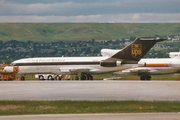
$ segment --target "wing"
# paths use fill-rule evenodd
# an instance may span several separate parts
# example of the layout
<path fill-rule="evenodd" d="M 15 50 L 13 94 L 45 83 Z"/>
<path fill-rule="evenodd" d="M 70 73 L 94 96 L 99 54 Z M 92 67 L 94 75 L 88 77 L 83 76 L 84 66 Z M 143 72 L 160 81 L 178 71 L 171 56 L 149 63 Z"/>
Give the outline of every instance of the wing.
<path fill-rule="evenodd" d="M 71 68 L 73 67 L 69 68 L 65 67 L 67 68 L 59 68 L 59 72 L 62 74 L 72 74 L 85 73 L 89 73 L 90 69 L 88 68 Z"/>
<path fill-rule="evenodd" d="M 134 68 L 123 70 L 122 70 L 121 74 L 140 74 L 145 73 L 152 74 L 156 74 L 160 72 L 159 70 L 147 67 L 137 67 L 139 68 Z"/>

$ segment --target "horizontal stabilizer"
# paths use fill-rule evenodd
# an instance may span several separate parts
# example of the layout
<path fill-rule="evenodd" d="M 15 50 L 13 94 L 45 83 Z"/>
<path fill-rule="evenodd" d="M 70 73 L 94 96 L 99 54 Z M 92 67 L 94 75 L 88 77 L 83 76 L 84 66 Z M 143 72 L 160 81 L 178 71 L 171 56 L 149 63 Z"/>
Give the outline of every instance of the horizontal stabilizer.
<path fill-rule="evenodd" d="M 149 37 L 141 37 L 140 40 L 143 41 L 149 41 L 147 40 L 152 41 L 160 42 L 163 41 L 167 40 L 169 39 L 161 38 Z"/>

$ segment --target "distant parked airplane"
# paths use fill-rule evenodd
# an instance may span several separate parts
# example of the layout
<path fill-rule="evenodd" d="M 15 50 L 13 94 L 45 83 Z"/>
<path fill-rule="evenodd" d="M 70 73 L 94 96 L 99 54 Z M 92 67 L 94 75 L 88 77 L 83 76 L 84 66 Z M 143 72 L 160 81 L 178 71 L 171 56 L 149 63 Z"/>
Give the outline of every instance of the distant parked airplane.
<path fill-rule="evenodd" d="M 59 57 L 50 57 L 32 58 L 28 58 L 17 60 L 11 63 L 11 66 L 8 66 L 3 69 L 7 71 L 11 71 L 13 70 L 13 66 L 17 66 L 19 67 L 19 71 L 18 73 L 23 77 L 20 79 L 25 79 L 23 75 L 30 74 L 54 74 L 59 75 L 59 74 L 63 75 L 67 74 L 72 75 L 77 75 L 75 79 L 79 79 L 80 76 L 82 80 L 87 79 L 91 79 L 92 81 L 93 77 L 92 74 L 97 74 L 108 73 L 130 68 L 134 65 L 136 65 L 141 58 L 153 47 L 156 42 L 158 42 L 166 40 L 166 39 L 161 38 L 149 37 L 139 37 L 129 45 L 124 48 L 111 56 L 112 57 Z"/>
<path fill-rule="evenodd" d="M 131 68 L 117 72 L 113 73 L 116 74 L 122 74 L 131 75 L 129 74 L 135 75 L 139 75 L 141 80 L 149 80 L 151 79 L 151 75 L 161 74 L 165 74 L 180 73 L 180 52 L 170 52 L 169 55 L 170 58 L 164 58 L 148 59 L 141 59 L 138 63 L 137 67 L 133 68 Z"/>

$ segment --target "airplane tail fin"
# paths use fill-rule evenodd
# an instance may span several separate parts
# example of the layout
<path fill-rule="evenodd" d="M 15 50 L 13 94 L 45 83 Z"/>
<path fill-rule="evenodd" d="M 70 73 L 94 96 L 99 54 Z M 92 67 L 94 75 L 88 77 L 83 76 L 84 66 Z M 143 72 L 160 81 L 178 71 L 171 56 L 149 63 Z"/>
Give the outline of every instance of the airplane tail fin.
<path fill-rule="evenodd" d="M 120 59 L 124 62 L 126 63 L 129 62 L 133 62 L 131 61 L 137 62 L 146 55 L 147 52 L 158 42 L 166 40 L 167 39 L 162 38 L 150 37 L 137 37 L 139 38 L 135 38 L 137 39 L 131 43 L 131 44 L 124 48 L 120 51 L 111 57 L 111 58 Z"/>
<path fill-rule="evenodd" d="M 137 64 L 140 59 L 144 57 L 147 52 L 158 42 L 163 41 L 168 39 L 161 38 L 149 37 L 139 37 L 129 45 L 124 48 L 120 51 L 115 54 L 111 57 L 105 60 L 102 60 L 100 63 L 101 66 L 106 67 L 113 67 L 118 66 L 124 64 Z"/>

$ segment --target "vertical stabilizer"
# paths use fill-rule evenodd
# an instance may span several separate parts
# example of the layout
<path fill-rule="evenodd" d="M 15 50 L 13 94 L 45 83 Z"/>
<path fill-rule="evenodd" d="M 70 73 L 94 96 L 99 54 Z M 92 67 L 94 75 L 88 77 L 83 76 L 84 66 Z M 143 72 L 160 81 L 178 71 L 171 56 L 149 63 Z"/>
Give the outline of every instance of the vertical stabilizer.
<path fill-rule="evenodd" d="M 140 59 L 144 57 L 149 50 L 158 42 L 166 40 L 167 39 L 162 38 L 150 37 L 139 37 L 134 40 L 136 41 L 134 41 L 130 44 L 117 53 L 112 56 L 112 57 L 107 59 L 101 62 L 121 61 L 122 65 L 124 63 L 137 63 Z"/>

